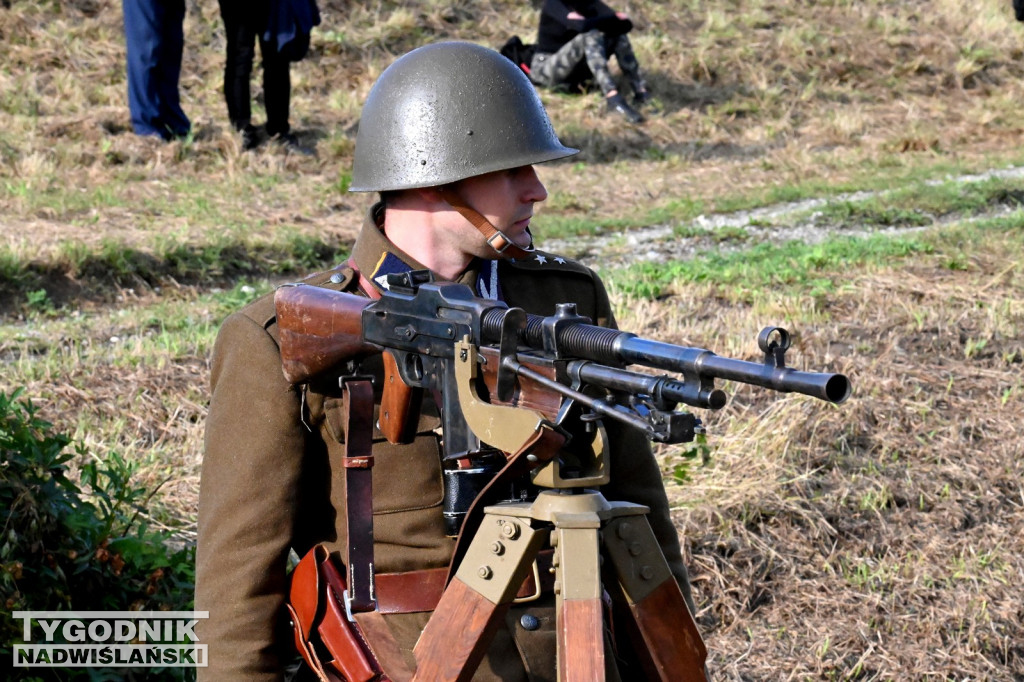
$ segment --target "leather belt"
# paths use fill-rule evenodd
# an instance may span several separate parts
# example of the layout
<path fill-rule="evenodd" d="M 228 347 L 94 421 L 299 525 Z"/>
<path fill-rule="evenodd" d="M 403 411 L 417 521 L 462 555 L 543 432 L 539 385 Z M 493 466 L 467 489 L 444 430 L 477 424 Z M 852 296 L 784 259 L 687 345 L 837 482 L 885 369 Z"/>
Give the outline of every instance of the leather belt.
<path fill-rule="evenodd" d="M 445 589 L 448 567 L 404 572 L 375 574 L 374 578 L 377 612 L 388 614 L 434 611 Z M 521 602 L 531 601 L 553 591 L 554 575 L 552 568 L 553 550 L 548 549 L 538 553 L 532 569 L 518 590 L 515 601 Z"/>

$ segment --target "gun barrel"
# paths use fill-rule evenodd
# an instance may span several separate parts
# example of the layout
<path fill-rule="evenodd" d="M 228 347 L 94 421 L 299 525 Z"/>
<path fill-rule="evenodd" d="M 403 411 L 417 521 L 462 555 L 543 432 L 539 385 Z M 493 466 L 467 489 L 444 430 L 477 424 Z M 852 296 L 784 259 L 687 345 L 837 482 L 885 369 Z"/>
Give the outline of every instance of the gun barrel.
<path fill-rule="evenodd" d="M 554 327 L 555 342 L 561 355 L 585 358 L 599 363 L 627 365 L 634 364 L 680 374 L 688 381 L 715 378 L 756 385 L 782 392 L 796 392 L 838 404 L 849 398 L 851 387 L 848 378 L 843 374 L 807 372 L 774 365 L 721 357 L 706 349 L 680 346 L 639 337 L 635 334 L 578 322 L 569 323 Z M 544 348 L 545 317 L 528 314 L 526 328 L 520 332 L 521 341 L 535 348 Z M 484 315 L 482 330 L 485 336 L 492 340 L 500 337 L 500 310 L 490 310 Z"/>
<path fill-rule="evenodd" d="M 852 390 L 847 376 L 836 373 L 809 372 L 786 367 L 778 367 L 765 363 L 757 363 L 721 357 L 713 354 L 701 358 L 697 372 L 705 372 L 721 379 L 753 384 L 783 392 L 795 392 L 815 397 L 836 404 L 843 403 L 849 396 Z"/>
<path fill-rule="evenodd" d="M 778 367 L 769 363 L 758 363 L 719 356 L 705 349 L 678 346 L 645 339 L 627 333 L 618 343 L 620 361 L 651 366 L 670 371 L 688 373 L 760 386 L 782 392 L 795 392 L 814 397 L 836 404 L 842 403 L 849 397 L 851 390 L 850 382 L 845 375 L 834 373 L 806 372 L 786 367 Z"/>

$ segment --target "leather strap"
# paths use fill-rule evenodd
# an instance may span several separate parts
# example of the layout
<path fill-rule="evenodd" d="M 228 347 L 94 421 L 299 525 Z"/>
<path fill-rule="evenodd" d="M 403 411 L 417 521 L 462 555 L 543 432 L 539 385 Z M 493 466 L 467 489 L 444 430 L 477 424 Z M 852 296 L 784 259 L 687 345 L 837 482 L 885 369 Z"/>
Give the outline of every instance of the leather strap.
<path fill-rule="evenodd" d="M 448 568 L 438 568 L 414 571 L 376 575 L 377 611 L 386 614 L 434 611 L 446 587 Z M 552 570 L 553 550 L 547 549 L 538 553 L 535 565 L 536 570 L 530 572 L 516 594 L 516 601 L 530 601 L 544 594 L 553 593 L 554 577 Z"/>
<path fill-rule="evenodd" d="M 489 245 L 502 257 L 515 259 L 526 258 L 535 251 L 532 241 L 532 235 L 530 245 L 526 247 L 521 247 L 516 244 L 506 235 L 495 227 L 481 214 L 466 203 L 459 194 L 449 186 L 444 186 L 435 188 L 446 202 L 450 205 L 475 227 L 486 239 Z"/>
<path fill-rule="evenodd" d="M 341 378 L 344 403 L 344 424 L 345 442 L 343 459 L 346 503 L 344 511 L 348 530 L 348 546 L 344 564 L 348 567 L 348 608 L 354 612 L 373 611 L 376 607 L 374 592 L 374 567 L 372 497 L 372 468 L 373 464 L 372 445 L 374 398 L 371 380 L 365 377 Z M 348 263 L 358 278 L 360 287 L 365 295 L 372 299 L 380 299 L 380 293 L 355 266 L 351 257 Z"/>
<path fill-rule="evenodd" d="M 347 555 L 345 564 L 348 568 L 347 595 L 347 607 L 352 611 L 372 611 L 376 606 L 373 593 L 374 547 L 372 509 L 372 438 L 374 401 L 371 381 L 365 377 L 343 377 L 340 382 L 343 394 L 345 443 L 343 459 L 345 495 L 346 499 L 345 512 L 348 535 Z"/>
<path fill-rule="evenodd" d="M 447 572 L 447 568 L 439 568 L 387 574 L 376 575 L 377 611 L 386 614 L 422 612 L 434 611 L 445 588 Z"/>

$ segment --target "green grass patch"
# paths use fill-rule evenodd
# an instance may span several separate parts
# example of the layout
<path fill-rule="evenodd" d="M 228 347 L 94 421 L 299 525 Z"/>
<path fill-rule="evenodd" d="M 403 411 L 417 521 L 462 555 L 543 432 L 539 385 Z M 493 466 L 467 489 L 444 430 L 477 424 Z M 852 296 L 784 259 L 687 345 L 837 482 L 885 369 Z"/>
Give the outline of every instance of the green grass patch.
<path fill-rule="evenodd" d="M 973 182 L 938 181 L 951 175 L 970 173 L 973 169 L 947 164 L 941 164 L 927 168 L 899 168 L 896 172 L 879 173 L 878 166 L 848 182 L 834 183 L 816 179 L 800 183 L 767 187 L 757 191 L 745 191 L 723 196 L 710 201 L 687 198 L 672 198 L 656 204 L 632 216 L 619 218 L 597 218 L 571 211 L 543 214 L 543 238 L 563 239 L 580 236 L 597 235 L 660 224 L 673 224 L 675 236 L 684 237 L 708 233 L 706 229 L 685 224 L 702 215 L 723 214 L 752 210 L 813 199 L 830 198 L 857 192 L 882 192 L 868 199 L 832 199 L 822 208 L 817 208 L 785 218 L 791 220 L 813 217 L 816 222 L 845 226 L 904 227 L 930 225 L 937 216 L 978 214 L 997 205 L 1013 207 L 1024 205 L 1024 190 L 1016 189 L 1014 180 L 995 178 Z M 746 235 L 731 233 L 719 238 L 725 241 L 742 241 Z"/>
<path fill-rule="evenodd" d="M 610 279 L 619 291 L 630 297 L 653 299 L 661 296 L 674 286 L 712 282 L 721 287 L 731 289 L 738 293 L 780 287 L 817 289 L 835 286 L 843 267 L 884 262 L 931 250 L 931 246 L 919 238 L 869 238 L 864 239 L 850 238 L 836 238 L 814 246 L 792 241 L 784 244 L 758 244 L 743 252 L 709 252 L 696 259 L 659 264 L 643 263 L 612 273 Z"/>
<path fill-rule="evenodd" d="M 874 235 L 866 237 L 837 236 L 821 243 L 811 245 L 793 241 L 782 244 L 761 243 L 741 252 L 711 251 L 691 260 L 659 264 L 647 263 L 639 264 L 610 273 L 607 278 L 619 292 L 631 297 L 646 299 L 657 299 L 674 287 L 700 283 L 713 283 L 741 299 L 748 299 L 753 292 L 771 289 L 801 290 L 813 296 L 841 286 L 844 273 L 853 268 L 891 265 L 916 255 L 942 253 L 948 269 L 962 269 L 969 260 L 963 253 L 995 231 L 1019 242 L 1024 224 L 1024 211 L 1017 211 L 1009 215 L 907 236 Z"/>
<path fill-rule="evenodd" d="M 904 208 L 885 205 L 884 199 L 874 198 L 869 200 L 831 202 L 814 213 L 814 222 L 818 224 L 830 225 L 840 229 L 855 227 L 898 227 L 923 226 L 931 224 L 933 220 L 930 216 L 914 208 Z"/>
<path fill-rule="evenodd" d="M 209 291 L 201 295 L 178 299 L 164 298 L 156 302 L 104 309 L 102 313 L 86 315 L 68 315 L 40 304 L 30 310 L 23 324 L 0 325 L 0 348 L 6 369 L 5 384 L 20 385 L 52 378 L 72 376 L 101 365 L 126 368 L 155 367 L 179 360 L 206 357 L 211 350 L 220 324 L 226 316 L 273 289 L 269 280 L 242 281 L 230 289 Z"/>
<path fill-rule="evenodd" d="M 73 241 L 61 242 L 53 261 L 46 263 L 29 261 L 9 247 L 0 249 L 0 293 L 8 297 L 7 308 L 16 310 L 19 306 L 9 301 L 27 302 L 29 308 L 37 308 L 44 293 L 53 305 L 61 305 L 67 294 L 60 282 L 70 280 L 78 287 L 93 283 L 114 283 L 124 286 L 136 286 L 140 281 L 156 288 L 170 279 L 177 283 L 210 285 L 219 281 L 237 282 L 254 278 L 300 274 L 332 266 L 348 253 L 348 245 L 282 228 L 272 241 L 267 242 L 226 235 L 207 243 L 181 241 L 175 238 L 162 239 L 158 250 L 148 251 L 133 247 L 112 239 L 103 239 L 95 249 Z"/>
<path fill-rule="evenodd" d="M 900 227 L 929 225 L 939 216 L 971 216 L 989 211 L 997 205 L 1011 208 L 1024 207 L 1024 190 L 1018 189 L 1016 181 L 992 178 L 987 180 L 972 182 L 917 183 L 866 199 L 830 202 L 813 213 L 813 220 L 820 224 L 833 224 L 840 227 L 851 226 Z"/>

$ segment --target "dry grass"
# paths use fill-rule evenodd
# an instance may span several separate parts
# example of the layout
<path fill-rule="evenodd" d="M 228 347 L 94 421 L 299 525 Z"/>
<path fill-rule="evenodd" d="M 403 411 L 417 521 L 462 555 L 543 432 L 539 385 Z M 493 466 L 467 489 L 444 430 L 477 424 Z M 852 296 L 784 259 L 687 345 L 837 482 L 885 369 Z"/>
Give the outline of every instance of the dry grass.
<path fill-rule="evenodd" d="M 1003 1 L 988 0 L 968 6 L 952 2 L 716 3 L 676 1 L 632 4 L 635 47 L 648 72 L 661 111 L 635 130 L 604 116 L 598 98 L 542 94 L 565 141 L 582 148 L 582 168 L 556 164 L 543 174 L 554 196 L 573 196 L 586 186 L 590 198 L 542 211 L 541 215 L 593 223 L 634 215 L 636 205 L 656 207 L 683 197 L 708 201 L 764 188 L 813 181 L 864 182 L 880 173 L 925 174 L 934 165 L 980 167 L 1013 155 L 1022 130 L 1017 108 L 1024 95 L 1020 33 Z M 362 197 L 340 199 L 334 187 L 348 172 L 360 105 L 375 77 L 396 56 L 426 41 L 464 38 L 497 47 L 513 32 L 531 40 L 534 14 L 528 3 L 515 1 L 325 2 L 310 58 L 294 66 L 293 124 L 305 141 L 318 147 L 318 160 L 286 157 L 268 150 L 246 155 L 227 127 L 221 93 L 223 36 L 216 6 L 191 2 L 186 23 L 187 48 L 182 80 L 184 106 L 195 122 L 194 140 L 166 145 L 141 141 L 128 133 L 119 3 L 106 0 L 58 4 L 21 2 L 0 14 L 0 92 L 0 174 L 8 181 L 0 200 L 5 219 L 4 243 L 22 258 L 47 260 L 61 239 L 97 240 L 101 234 L 137 248 L 158 248 L 161 234 L 209 242 L 223 223 L 247 226 L 253 240 L 270 240 L 273 229 L 285 225 L 309 234 L 327 228 L 341 240 L 351 239 L 352 212 L 366 205 Z M 103 231 L 91 229 L 102 215 Z"/>
<path fill-rule="evenodd" d="M 778 321 L 799 333 L 791 362 L 849 373 L 856 395 L 841 407 L 732 386 L 729 407 L 706 417 L 712 454 L 708 466 L 691 468 L 691 480 L 671 490 L 697 592 L 700 620 L 719 679 L 1024 680 L 1021 582 L 1024 577 L 1024 511 L 1019 433 L 1024 392 L 1021 376 L 1024 285 L 1020 237 L 995 231 L 984 239 L 936 240 L 936 252 L 891 267 L 854 266 L 827 276 L 843 284 L 824 296 L 781 290 L 738 301 L 732 290 L 711 285 L 680 285 L 659 301 L 622 302 L 621 324 L 642 334 L 750 358 L 759 326 Z M 166 145 L 139 139 L 127 132 L 120 4 L 111 0 L 33 3 L 17 0 L 0 14 L 0 288 L 16 292 L 0 300 L 0 390 L 24 384 L 47 416 L 100 456 L 116 449 L 144 463 L 144 475 L 165 492 L 152 517 L 190 534 L 194 519 L 210 343 L 219 320 L 253 292 L 218 292 L 212 287 L 237 284 L 224 270 L 147 278 L 80 269 L 89 255 L 130 249 L 159 254 L 174 245 L 242 244 L 242 258 L 259 259 L 258 246 L 305 234 L 347 249 L 367 199 L 339 193 L 349 169 L 359 108 L 372 82 L 394 57 L 429 40 L 459 38 L 497 46 L 510 34 L 533 35 L 530 3 L 508 0 L 326 1 L 310 59 L 294 66 L 293 125 L 319 157 L 290 157 L 270 148 L 244 154 L 228 130 L 220 91 L 223 38 L 215 3 L 190 3 L 182 94 L 196 127 L 194 138 Z M 692 199 L 709 208 L 791 187 L 871 188 L 1021 160 L 1022 34 L 1005 2 L 797 2 L 672 0 L 631 4 L 635 47 L 650 76 L 660 111 L 638 130 L 603 116 L 596 98 L 542 94 L 557 128 L 582 156 L 540 169 L 552 195 L 537 220 L 600 224 Z M 27 311 L 23 292 L 3 274 L 31 262 L 62 286 L 46 286 L 50 299 L 67 307 Z M 677 450 L 663 451 L 667 472 L 680 462 Z"/>
<path fill-rule="evenodd" d="M 804 327 L 793 360 L 803 366 L 843 371 L 854 381 L 854 397 L 837 409 L 800 397 L 783 399 L 746 388 L 737 389 L 728 408 L 706 419 L 712 451 L 709 466 L 692 471 L 692 480 L 673 490 L 681 533 L 686 539 L 703 625 L 716 668 L 725 679 L 1020 679 L 1024 672 L 1024 608 L 1019 587 L 1024 571 L 1024 491 L 1019 424 L 1024 403 L 1024 303 L 1020 236 L 967 247 L 972 256 L 965 270 L 948 270 L 953 244 L 933 256 L 892 269 L 854 271 L 844 292 L 831 297 L 821 310 L 824 322 Z M 765 301 L 758 312 L 722 305 L 711 290 L 686 289 L 659 306 L 663 321 L 677 319 L 661 336 L 750 357 L 757 322 L 788 317 L 801 301 Z M 642 308 L 624 324 L 640 326 L 652 319 L 651 309 Z M 669 468 L 678 461 L 672 451 L 665 452 Z M 743 348 L 728 349 L 739 339 Z"/>

